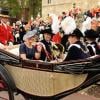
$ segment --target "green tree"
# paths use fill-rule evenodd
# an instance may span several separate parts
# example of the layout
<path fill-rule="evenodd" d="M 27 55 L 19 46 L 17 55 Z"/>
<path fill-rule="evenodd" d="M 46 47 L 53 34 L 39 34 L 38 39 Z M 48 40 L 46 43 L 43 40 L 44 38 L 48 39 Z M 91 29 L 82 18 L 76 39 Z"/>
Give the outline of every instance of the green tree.
<path fill-rule="evenodd" d="M 41 15 L 42 7 L 42 0 L 20 0 L 21 11 L 22 13 L 22 18 L 24 15 L 25 18 L 23 19 L 30 19 L 32 15 L 34 18 L 39 14 L 40 15 Z"/>
<path fill-rule="evenodd" d="M 29 11 L 30 15 L 31 17 L 31 15 L 35 18 L 38 14 L 41 15 L 42 7 L 42 0 L 29 0 L 29 9 L 30 13 Z"/>
<path fill-rule="evenodd" d="M 19 4 L 17 0 L 0 0 L 0 7 L 5 8 L 7 8 L 9 10 L 9 14 L 13 17 L 17 17 L 15 16 L 18 15 L 20 12 L 20 8 Z"/>
<path fill-rule="evenodd" d="M 7 8 L 8 8 L 11 16 L 16 17 L 16 16 L 20 18 L 25 17 L 24 19 L 28 19 L 32 16 L 35 18 L 38 14 L 41 15 L 42 7 L 42 0 L 0 0 L 0 7 Z M 26 13 L 27 15 L 28 16 L 25 15 Z"/>

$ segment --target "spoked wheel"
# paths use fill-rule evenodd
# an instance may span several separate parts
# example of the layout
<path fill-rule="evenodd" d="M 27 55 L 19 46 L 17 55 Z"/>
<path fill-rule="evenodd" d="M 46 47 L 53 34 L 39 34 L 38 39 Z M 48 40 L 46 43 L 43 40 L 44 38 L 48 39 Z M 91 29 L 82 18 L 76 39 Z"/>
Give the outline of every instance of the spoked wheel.
<path fill-rule="evenodd" d="M 0 80 L 0 100 L 14 100 L 14 95 L 12 89 L 10 89 L 10 87 L 2 80 Z"/>
<path fill-rule="evenodd" d="M 0 91 L 0 100 L 14 100 L 14 96 L 13 91 L 17 90 L 16 89 L 16 87 L 14 83 L 13 79 L 9 73 L 6 69 L 5 66 L 4 66 L 0 64 L 0 86 L 1 84 Z"/>

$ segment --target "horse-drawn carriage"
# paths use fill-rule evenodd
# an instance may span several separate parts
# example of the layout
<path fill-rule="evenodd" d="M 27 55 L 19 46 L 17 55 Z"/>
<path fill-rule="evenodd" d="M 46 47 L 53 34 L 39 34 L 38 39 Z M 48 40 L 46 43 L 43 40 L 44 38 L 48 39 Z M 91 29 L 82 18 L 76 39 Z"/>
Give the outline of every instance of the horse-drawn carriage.
<path fill-rule="evenodd" d="M 57 100 L 64 97 L 81 90 L 99 81 L 100 81 L 100 56 L 97 56 L 93 58 L 89 58 L 87 59 L 74 61 L 66 62 L 54 63 L 44 62 L 29 60 L 23 60 L 19 57 L 9 52 L 0 49 L 0 77 L 3 82 L 5 86 L 6 87 L 2 89 L 2 92 L 5 88 L 8 92 L 9 96 L 9 100 L 14 100 L 14 92 L 20 93 L 24 96 L 26 100 L 29 100 L 29 98 L 36 100 Z"/>

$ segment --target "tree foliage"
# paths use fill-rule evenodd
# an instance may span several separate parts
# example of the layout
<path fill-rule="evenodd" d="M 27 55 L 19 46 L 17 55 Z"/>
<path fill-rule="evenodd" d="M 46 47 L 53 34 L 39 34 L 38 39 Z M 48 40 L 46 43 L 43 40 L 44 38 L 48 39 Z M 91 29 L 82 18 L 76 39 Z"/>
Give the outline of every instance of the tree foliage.
<path fill-rule="evenodd" d="M 38 14 L 41 15 L 42 5 L 42 0 L 29 0 L 29 5 L 30 15 L 31 15 L 35 18 Z"/>
<path fill-rule="evenodd" d="M 27 14 L 28 12 L 28 16 L 26 17 L 30 18 L 32 16 L 35 18 L 38 14 L 41 15 L 42 5 L 42 0 L 0 0 L 0 7 L 4 8 L 8 8 L 10 12 L 10 15 L 14 17 L 15 15 L 15 17 L 19 15 L 21 17 L 23 16 L 21 15 L 27 13 L 25 12 L 25 9 L 28 9 Z M 24 12 L 26 13 L 24 13 L 22 12 Z"/>
<path fill-rule="evenodd" d="M 20 13 L 20 8 L 19 4 L 17 0 L 0 0 L 0 7 L 4 8 L 8 8 L 9 12 L 10 15 L 14 17 L 16 17 L 17 14 Z"/>

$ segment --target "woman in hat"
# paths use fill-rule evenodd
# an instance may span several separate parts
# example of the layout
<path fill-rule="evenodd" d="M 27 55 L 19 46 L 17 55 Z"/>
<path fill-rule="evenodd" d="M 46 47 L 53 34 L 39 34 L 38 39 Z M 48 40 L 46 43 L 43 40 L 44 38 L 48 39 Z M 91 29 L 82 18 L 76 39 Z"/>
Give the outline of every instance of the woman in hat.
<path fill-rule="evenodd" d="M 19 49 L 20 57 L 23 59 L 31 59 L 29 60 L 39 59 L 40 58 L 40 54 L 39 53 L 35 53 L 35 47 L 33 46 L 33 42 L 36 42 L 36 37 L 35 39 L 37 32 L 36 30 L 32 30 L 34 31 L 29 31 L 25 34 L 23 38 L 24 42 L 24 43 L 21 44 Z"/>
<path fill-rule="evenodd" d="M 74 33 L 70 33 L 68 36 L 68 38 L 69 46 L 67 52 L 68 50 L 67 58 L 66 56 L 65 61 L 73 60 L 84 59 L 88 57 L 89 55 L 88 54 L 88 50 L 87 49 L 80 40 L 81 36 L 82 38 L 83 36 L 81 32 L 77 27 L 73 32 Z"/>
<path fill-rule="evenodd" d="M 99 54 L 100 54 L 100 49 L 97 42 L 96 43 L 96 38 L 98 38 L 99 34 L 95 31 L 92 29 L 85 31 L 85 40 L 86 38 L 87 47 L 89 50 L 91 56 L 93 56 Z"/>
<path fill-rule="evenodd" d="M 45 29 L 40 32 L 43 34 L 43 40 L 41 41 L 44 45 L 46 49 L 46 56 L 49 62 L 52 58 L 51 47 L 53 43 L 51 40 L 53 35 L 52 31 L 50 27 L 45 27 Z"/>

